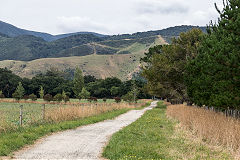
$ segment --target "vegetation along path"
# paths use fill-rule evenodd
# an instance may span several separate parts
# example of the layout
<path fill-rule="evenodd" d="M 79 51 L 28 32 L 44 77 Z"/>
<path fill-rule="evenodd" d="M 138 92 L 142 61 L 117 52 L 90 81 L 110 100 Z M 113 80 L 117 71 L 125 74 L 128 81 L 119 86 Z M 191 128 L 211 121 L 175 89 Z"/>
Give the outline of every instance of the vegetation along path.
<path fill-rule="evenodd" d="M 15 159 L 60 159 L 58 158 L 65 159 L 97 159 L 101 157 L 102 149 L 107 142 L 109 137 L 114 133 L 118 131 L 122 128 L 130 124 L 135 121 L 143 115 L 145 111 L 151 109 L 157 105 L 157 102 L 152 102 L 150 106 L 144 109 L 140 110 L 133 110 L 126 113 L 112 120 L 108 120 L 94 124 L 67 131 L 56 134 L 43 139 L 41 143 L 37 144 L 33 147 L 24 151 L 21 151 L 15 155 Z"/>

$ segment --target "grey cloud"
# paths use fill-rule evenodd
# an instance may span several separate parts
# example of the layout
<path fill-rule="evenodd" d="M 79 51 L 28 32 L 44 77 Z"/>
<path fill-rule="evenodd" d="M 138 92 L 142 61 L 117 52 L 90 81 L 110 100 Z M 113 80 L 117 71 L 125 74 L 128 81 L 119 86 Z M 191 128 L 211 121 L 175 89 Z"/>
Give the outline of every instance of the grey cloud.
<path fill-rule="evenodd" d="M 174 2 L 176 3 L 163 3 L 165 2 L 160 3 L 161 1 L 159 2 L 141 2 L 139 3 L 137 8 L 137 12 L 140 14 L 159 14 L 157 13 L 168 15 L 168 14 L 179 13 L 188 13 L 189 9 L 187 6 L 180 3 Z"/>

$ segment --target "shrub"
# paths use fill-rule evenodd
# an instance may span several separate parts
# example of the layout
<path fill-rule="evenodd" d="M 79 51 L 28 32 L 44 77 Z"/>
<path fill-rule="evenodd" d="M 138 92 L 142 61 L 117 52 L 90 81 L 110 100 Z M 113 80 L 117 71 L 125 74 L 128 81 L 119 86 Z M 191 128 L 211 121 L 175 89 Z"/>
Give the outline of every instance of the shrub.
<path fill-rule="evenodd" d="M 120 97 L 116 97 L 114 98 L 116 103 L 120 103 L 122 99 Z"/>
<path fill-rule="evenodd" d="M 36 101 L 37 100 L 37 96 L 35 94 L 31 94 L 30 96 L 29 94 L 29 98 L 33 101 Z"/>
<path fill-rule="evenodd" d="M 29 96 L 28 95 L 24 95 L 23 98 L 26 102 L 29 98 Z"/>
<path fill-rule="evenodd" d="M 69 96 L 66 95 L 63 99 L 65 103 L 70 101 L 70 100 Z"/>
<path fill-rule="evenodd" d="M 103 102 L 106 102 L 108 100 L 105 98 L 103 98 Z"/>
<path fill-rule="evenodd" d="M 53 101 L 56 101 L 61 102 L 63 99 L 62 94 L 57 93 L 59 94 L 55 95 L 53 99 L 55 100 Z"/>
<path fill-rule="evenodd" d="M 0 93 L 0 98 L 5 98 L 5 96 L 1 90 Z"/>
<path fill-rule="evenodd" d="M 95 97 L 91 97 L 87 100 L 91 102 L 93 102 L 91 101 L 97 102 L 97 98 Z"/>
<path fill-rule="evenodd" d="M 45 101 L 49 102 L 53 100 L 53 99 L 52 95 L 48 94 L 47 94 L 43 96 L 44 101 Z"/>

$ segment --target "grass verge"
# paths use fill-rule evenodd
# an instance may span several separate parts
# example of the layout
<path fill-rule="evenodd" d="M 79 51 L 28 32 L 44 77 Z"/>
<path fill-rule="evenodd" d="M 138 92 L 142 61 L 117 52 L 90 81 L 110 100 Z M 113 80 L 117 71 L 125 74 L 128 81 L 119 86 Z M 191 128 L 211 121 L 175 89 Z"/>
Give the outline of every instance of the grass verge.
<path fill-rule="evenodd" d="M 107 119 L 111 119 L 128 111 L 131 109 L 123 109 L 119 110 L 116 110 L 98 115 L 86 118 L 84 118 L 80 120 L 68 121 L 52 124 L 45 124 L 38 126 L 34 126 L 27 128 L 19 129 L 13 132 L 0 134 L 0 156 L 7 156 L 11 154 L 13 152 L 19 149 L 28 144 L 33 144 L 35 140 L 36 140 L 48 134 L 69 129 L 73 129 L 80 126 L 94 123 L 102 121 Z"/>
<path fill-rule="evenodd" d="M 174 159 L 231 159 L 231 156 L 227 153 L 220 149 L 213 148 L 202 143 L 186 138 L 186 133 L 181 130 L 177 130 L 178 122 L 168 119 L 165 114 L 166 110 L 166 106 L 161 103 L 158 103 L 158 107 L 152 110 L 148 111 L 139 119 L 135 122 L 116 133 L 112 137 L 107 147 L 104 148 L 103 156 L 109 159 Z"/>

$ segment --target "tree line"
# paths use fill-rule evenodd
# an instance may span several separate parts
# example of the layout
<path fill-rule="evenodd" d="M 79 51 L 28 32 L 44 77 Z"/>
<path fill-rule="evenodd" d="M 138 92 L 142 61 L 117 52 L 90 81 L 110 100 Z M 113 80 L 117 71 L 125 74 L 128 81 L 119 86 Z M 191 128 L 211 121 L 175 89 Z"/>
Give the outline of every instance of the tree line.
<path fill-rule="evenodd" d="M 221 12 L 216 5 L 215 5 L 220 17 L 215 24 L 211 22 L 208 26 L 207 33 L 203 33 L 200 29 L 194 29 L 188 32 L 181 33 L 179 37 L 173 39 L 171 45 L 161 45 L 150 48 L 148 53 L 145 53 L 145 57 L 141 59 L 143 66 L 143 72 L 142 74 L 148 81 L 146 88 L 149 94 L 164 98 L 173 103 L 173 104 L 187 102 L 190 104 L 194 103 L 199 106 L 209 106 L 221 109 L 239 109 L 240 105 L 240 24 L 240 1 L 234 0 L 224 0 L 224 7 Z"/>
<path fill-rule="evenodd" d="M 150 98 L 148 94 L 145 94 L 144 90 L 144 86 L 146 82 L 142 80 L 134 80 L 122 81 L 116 77 L 112 77 L 104 79 L 98 79 L 93 76 L 89 75 L 83 76 L 82 71 L 78 68 L 75 70 L 73 79 L 66 76 L 64 72 L 59 71 L 55 69 L 48 70 L 46 73 L 37 75 L 31 79 L 26 78 L 22 78 L 16 75 L 9 70 L 5 68 L 0 68 L 0 97 L 13 98 L 18 99 L 30 99 L 35 100 L 38 98 L 42 98 L 48 101 L 54 100 L 59 101 L 63 100 L 68 102 L 69 98 L 87 99 L 91 98 L 93 100 L 97 99 L 118 98 L 122 98 L 128 101 L 133 101 L 136 99 Z"/>

